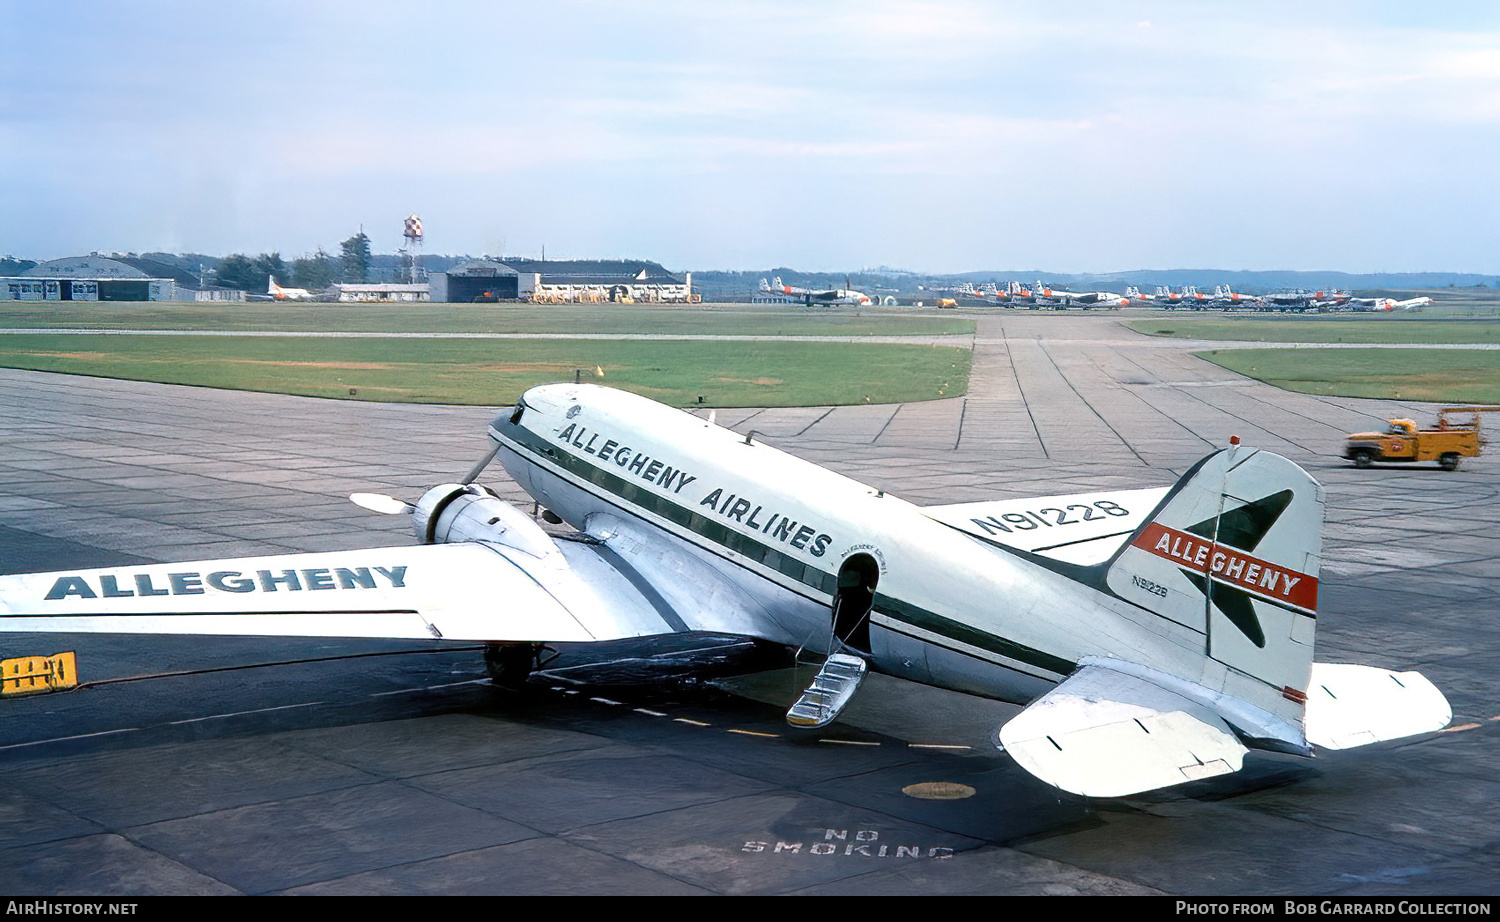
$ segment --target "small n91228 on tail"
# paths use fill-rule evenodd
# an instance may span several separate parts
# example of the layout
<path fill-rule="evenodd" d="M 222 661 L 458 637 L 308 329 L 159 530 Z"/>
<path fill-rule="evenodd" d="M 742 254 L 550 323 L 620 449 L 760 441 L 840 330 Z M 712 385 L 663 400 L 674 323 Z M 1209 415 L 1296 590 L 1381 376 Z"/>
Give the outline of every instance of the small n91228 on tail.
<path fill-rule="evenodd" d="M 534 387 L 488 427 L 494 450 L 463 481 L 434 487 L 413 504 L 366 493 L 356 500 L 373 511 L 410 515 L 418 545 L 0 577 L 0 631 L 100 632 L 413 638 L 486 643 L 498 680 L 523 678 L 541 643 L 602 641 L 694 631 L 737 634 L 827 654 L 823 669 L 787 715 L 796 727 L 833 722 L 870 670 L 1027 706 L 998 730 L 999 743 L 1022 767 L 1053 786 L 1085 796 L 1122 796 L 1236 771 L 1251 747 L 1301 754 L 1438 731 L 1452 719 L 1445 697 L 1418 673 L 1314 662 L 1324 496 L 1319 485 L 1296 465 L 1268 452 L 1236 446 L 1208 455 L 1172 486 L 922 508 L 689 414 L 628 393 L 587 384 Z M 475 481 L 494 457 L 535 500 L 578 532 L 556 537 Z"/>

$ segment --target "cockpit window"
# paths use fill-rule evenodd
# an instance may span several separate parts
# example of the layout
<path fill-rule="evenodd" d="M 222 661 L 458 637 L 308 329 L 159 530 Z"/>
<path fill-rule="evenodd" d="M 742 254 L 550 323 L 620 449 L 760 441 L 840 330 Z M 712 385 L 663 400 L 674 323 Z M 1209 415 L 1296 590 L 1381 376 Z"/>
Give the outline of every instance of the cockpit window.
<path fill-rule="evenodd" d="M 510 417 L 510 423 L 514 425 L 519 424 L 525 410 L 530 409 L 526 403 L 523 395 L 517 399 L 516 404 Z"/>

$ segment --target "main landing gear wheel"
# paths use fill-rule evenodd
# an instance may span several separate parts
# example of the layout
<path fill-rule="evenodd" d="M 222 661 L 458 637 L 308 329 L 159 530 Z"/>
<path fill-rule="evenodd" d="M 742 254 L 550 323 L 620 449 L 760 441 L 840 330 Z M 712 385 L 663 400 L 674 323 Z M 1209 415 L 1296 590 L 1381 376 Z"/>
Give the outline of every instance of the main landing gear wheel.
<path fill-rule="evenodd" d="M 486 644 L 484 658 L 486 671 L 493 684 L 498 687 L 514 691 L 524 687 L 532 672 L 540 663 L 543 645 L 528 643 Z"/>

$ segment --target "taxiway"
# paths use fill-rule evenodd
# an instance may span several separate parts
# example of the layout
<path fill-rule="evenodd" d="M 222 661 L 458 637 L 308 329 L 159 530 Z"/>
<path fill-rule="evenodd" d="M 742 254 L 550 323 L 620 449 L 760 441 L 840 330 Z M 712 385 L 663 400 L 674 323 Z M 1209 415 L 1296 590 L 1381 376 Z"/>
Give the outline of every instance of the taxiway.
<path fill-rule="evenodd" d="M 797 678 L 762 651 L 727 638 L 683 637 L 563 654 L 518 697 L 489 688 L 477 649 L 393 642 L 21 635 L 5 637 L 4 657 L 77 650 L 83 690 L 0 702 L 0 881 L 27 895 L 191 893 L 1040 894 L 1443 895 L 1499 892 L 1497 738 L 1500 728 L 1500 480 L 1500 461 L 1480 457 L 1451 474 L 1429 466 L 1356 470 L 1336 457 L 1343 435 L 1394 416 L 1430 417 L 1427 405 L 1297 396 L 1192 358 L 1189 344 L 1144 338 L 1100 316 L 981 314 L 967 398 L 897 406 L 718 411 L 718 422 L 920 504 L 1164 485 L 1232 435 L 1297 461 L 1328 490 L 1318 657 L 1421 670 L 1448 695 L 1456 715 L 1450 732 L 1388 751 L 1334 754 L 1312 761 L 1253 754 L 1242 773 L 1139 798 L 1092 802 L 1050 790 L 991 748 L 989 734 L 1014 708 L 888 680 L 866 684 L 845 718 L 819 736 L 793 737 L 780 717 Z M 407 496 L 460 475 L 484 452 L 491 409 L 351 403 L 0 370 L 0 573 L 410 543 L 403 519 L 369 515 L 346 500 L 356 490 Z M 530 505 L 497 467 L 481 482 Z"/>

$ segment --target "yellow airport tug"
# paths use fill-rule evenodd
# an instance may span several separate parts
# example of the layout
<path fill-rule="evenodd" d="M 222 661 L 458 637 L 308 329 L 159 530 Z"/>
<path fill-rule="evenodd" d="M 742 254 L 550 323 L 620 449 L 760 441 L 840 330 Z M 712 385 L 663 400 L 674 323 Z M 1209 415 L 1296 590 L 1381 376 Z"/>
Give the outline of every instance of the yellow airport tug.
<path fill-rule="evenodd" d="M 1436 461 L 1443 470 L 1457 470 L 1462 458 L 1479 456 L 1486 441 L 1481 434 L 1480 413 L 1500 411 L 1500 407 L 1489 406 L 1442 407 L 1436 428 L 1420 429 L 1412 419 L 1390 419 L 1386 432 L 1364 432 L 1347 435 L 1344 457 L 1363 469 L 1375 462 L 1413 462 Z"/>

